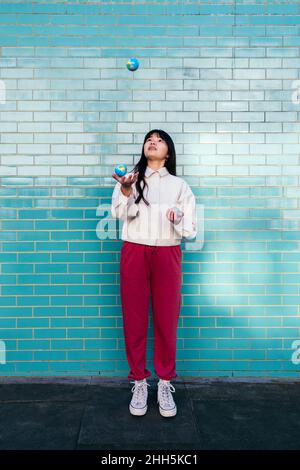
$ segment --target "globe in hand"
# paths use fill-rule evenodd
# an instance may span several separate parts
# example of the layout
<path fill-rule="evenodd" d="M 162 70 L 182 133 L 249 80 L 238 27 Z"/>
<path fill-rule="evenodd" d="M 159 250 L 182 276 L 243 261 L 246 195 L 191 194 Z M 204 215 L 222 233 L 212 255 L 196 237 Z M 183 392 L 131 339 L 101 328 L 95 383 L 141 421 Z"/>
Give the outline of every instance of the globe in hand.
<path fill-rule="evenodd" d="M 119 165 L 117 165 L 114 170 L 114 171 L 117 175 L 121 177 L 125 175 L 127 172 L 127 166 L 123 164 Z"/>
<path fill-rule="evenodd" d="M 184 212 L 179 209 L 179 208 L 175 206 L 175 207 L 172 208 L 176 213 L 177 218 L 182 218 L 182 217 L 184 214 Z"/>

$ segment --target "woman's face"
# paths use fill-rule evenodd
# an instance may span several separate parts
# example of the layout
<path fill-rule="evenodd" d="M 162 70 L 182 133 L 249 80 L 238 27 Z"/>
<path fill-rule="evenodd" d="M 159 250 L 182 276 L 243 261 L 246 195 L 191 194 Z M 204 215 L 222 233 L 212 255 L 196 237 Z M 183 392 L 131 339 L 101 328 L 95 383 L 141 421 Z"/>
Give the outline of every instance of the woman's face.
<path fill-rule="evenodd" d="M 144 146 L 144 153 L 147 159 L 154 161 L 164 161 L 166 158 L 168 154 L 168 148 L 167 144 L 158 134 L 154 133 L 145 141 Z"/>

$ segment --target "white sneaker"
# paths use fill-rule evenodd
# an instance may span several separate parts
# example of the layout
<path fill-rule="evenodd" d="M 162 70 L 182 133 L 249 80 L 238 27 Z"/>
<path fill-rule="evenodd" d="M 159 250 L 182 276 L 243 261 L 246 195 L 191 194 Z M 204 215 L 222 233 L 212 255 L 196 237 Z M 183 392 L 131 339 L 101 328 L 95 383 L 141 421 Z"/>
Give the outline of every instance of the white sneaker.
<path fill-rule="evenodd" d="M 147 383 L 146 378 L 140 380 L 136 380 L 133 382 L 130 382 L 136 384 L 132 387 L 131 392 L 133 392 L 133 396 L 129 405 L 129 409 L 131 414 L 138 416 L 144 415 L 147 411 L 147 405 L 148 391 L 147 387 L 151 385 Z"/>
<path fill-rule="evenodd" d="M 175 389 L 173 385 L 167 380 L 160 379 L 158 383 L 157 402 L 159 405 L 159 410 L 160 414 L 164 417 L 171 417 L 177 415 L 177 408 L 172 396 L 171 392 L 174 393 Z"/>

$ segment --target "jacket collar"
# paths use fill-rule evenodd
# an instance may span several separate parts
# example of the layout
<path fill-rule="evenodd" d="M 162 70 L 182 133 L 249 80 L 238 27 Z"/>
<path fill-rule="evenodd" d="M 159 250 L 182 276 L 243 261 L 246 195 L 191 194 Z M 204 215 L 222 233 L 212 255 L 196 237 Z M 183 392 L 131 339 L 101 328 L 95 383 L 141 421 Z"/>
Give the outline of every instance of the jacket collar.
<path fill-rule="evenodd" d="M 147 167 L 145 171 L 145 176 L 148 177 L 152 175 L 153 173 L 157 171 L 160 175 L 161 176 L 163 176 L 169 174 L 169 173 L 168 169 L 164 166 L 157 170 L 154 170 L 148 166 Z"/>

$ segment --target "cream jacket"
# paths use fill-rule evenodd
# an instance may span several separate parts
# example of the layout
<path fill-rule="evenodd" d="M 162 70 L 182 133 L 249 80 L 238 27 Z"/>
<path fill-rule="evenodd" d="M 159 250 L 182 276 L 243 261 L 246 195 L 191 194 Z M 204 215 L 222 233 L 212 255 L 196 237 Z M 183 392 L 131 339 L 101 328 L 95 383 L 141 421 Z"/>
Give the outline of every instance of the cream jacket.
<path fill-rule="evenodd" d="M 123 194 L 121 190 L 121 184 L 117 181 L 112 195 L 111 212 L 113 218 L 117 218 L 123 221 L 122 234 L 120 239 L 136 243 L 159 246 L 165 246 L 180 245 L 182 238 L 190 240 L 195 238 L 197 233 L 196 208 L 195 196 L 187 183 L 181 178 L 170 174 L 166 167 L 163 167 L 158 170 L 154 170 L 147 166 L 145 173 L 146 186 L 143 193 L 146 200 L 150 203 L 148 207 L 142 198 L 139 203 L 135 204 L 138 193 L 136 187 L 136 181 L 132 186 L 132 194 L 128 197 Z M 169 220 L 166 214 L 167 210 L 177 206 L 183 213 L 183 216 L 175 223 Z M 143 188 L 143 181 L 141 185 Z"/>

